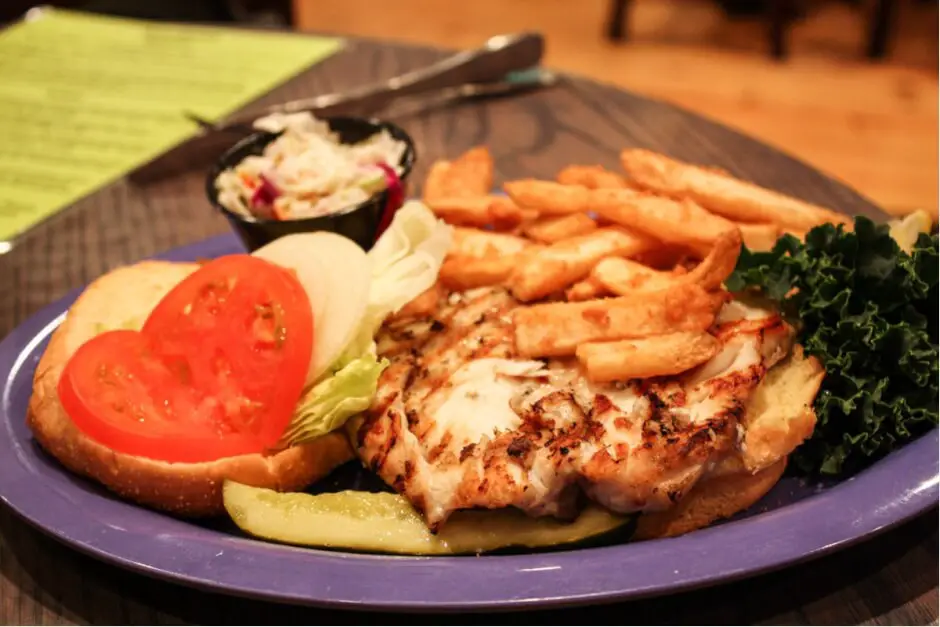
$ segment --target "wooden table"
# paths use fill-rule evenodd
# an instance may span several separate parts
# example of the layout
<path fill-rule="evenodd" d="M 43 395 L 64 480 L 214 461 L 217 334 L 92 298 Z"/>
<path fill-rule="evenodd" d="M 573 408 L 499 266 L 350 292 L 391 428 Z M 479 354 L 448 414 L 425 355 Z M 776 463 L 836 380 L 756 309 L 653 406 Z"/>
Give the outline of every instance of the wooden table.
<path fill-rule="evenodd" d="M 746 178 L 844 211 L 879 216 L 878 210 L 847 189 L 774 150 L 679 109 L 573 77 L 554 90 L 503 101 L 463 106 L 399 120 L 415 137 L 420 160 L 414 180 L 422 181 L 430 162 L 484 142 L 492 148 L 499 178 L 551 175 L 568 163 L 597 163 L 616 168 L 618 149 L 632 145 L 650 147 L 684 159 L 717 165 Z M 526 622 L 600 622 L 663 623 L 938 624 L 938 531 L 936 509 L 864 544 L 811 563 L 737 583 L 675 596 L 601 608 L 528 613 Z M 39 308 L 114 267 L 225 231 L 228 225 L 209 209 L 203 195 L 203 171 L 195 171 L 141 187 L 123 180 L 90 196 L 23 237 L 0 261 L 0 338 Z M 232 624 L 253 621 L 257 624 L 392 622 L 395 616 L 351 615 L 325 610 L 285 607 L 205 593 L 127 573 L 73 552 L 28 526 L 0 506 L 0 624 L 165 624 L 169 623 Z M 265 102 L 341 89 L 425 65 L 442 54 L 432 50 L 357 41 L 344 52 L 305 73 L 265 98 Z"/>

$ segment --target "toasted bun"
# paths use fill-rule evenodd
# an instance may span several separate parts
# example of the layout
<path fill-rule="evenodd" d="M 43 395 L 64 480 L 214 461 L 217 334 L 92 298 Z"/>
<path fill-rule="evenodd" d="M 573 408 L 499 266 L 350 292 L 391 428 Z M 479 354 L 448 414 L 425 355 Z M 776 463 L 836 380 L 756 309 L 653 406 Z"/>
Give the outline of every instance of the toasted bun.
<path fill-rule="evenodd" d="M 300 490 L 352 458 L 353 453 L 344 435 L 337 432 L 271 455 L 252 454 L 226 458 L 204 463 L 168 463 L 116 452 L 91 439 L 78 429 L 63 409 L 57 394 L 57 384 L 67 361 L 79 346 L 105 328 L 140 327 L 148 314 L 170 289 L 196 269 L 199 265 L 162 262 L 144 262 L 115 270 L 99 278 L 86 289 L 69 311 L 64 322 L 53 334 L 36 370 L 27 419 L 29 427 L 42 447 L 73 472 L 92 478 L 119 495 L 143 505 L 185 516 L 210 516 L 224 513 L 222 494 L 223 480 L 229 479 L 250 485 L 282 491 Z"/>
<path fill-rule="evenodd" d="M 752 473 L 770 467 L 783 457 L 787 456 L 812 434 L 816 424 L 816 417 L 813 406 L 825 374 L 823 367 L 815 357 L 806 357 L 801 345 L 795 345 L 789 356 L 769 371 L 748 402 L 743 422 L 746 432 L 741 456 L 745 468 Z"/>
<path fill-rule="evenodd" d="M 740 452 L 726 459 L 692 489 L 675 508 L 666 511 L 643 515 L 639 519 L 635 538 L 644 539 L 680 535 L 732 516 L 750 507 L 764 496 L 777 482 L 785 469 L 788 455 L 812 433 L 817 419 L 812 407 L 825 373 L 817 359 L 805 356 L 801 346 L 796 345 L 788 357 L 771 369 L 749 400 L 742 424 L 746 431 Z"/>
<path fill-rule="evenodd" d="M 640 540 L 676 536 L 690 532 L 731 516 L 750 507 L 766 494 L 777 482 L 785 469 L 787 461 L 784 457 L 771 466 L 754 474 L 743 472 L 702 479 L 676 506 L 670 510 L 639 516 L 634 538 Z"/>

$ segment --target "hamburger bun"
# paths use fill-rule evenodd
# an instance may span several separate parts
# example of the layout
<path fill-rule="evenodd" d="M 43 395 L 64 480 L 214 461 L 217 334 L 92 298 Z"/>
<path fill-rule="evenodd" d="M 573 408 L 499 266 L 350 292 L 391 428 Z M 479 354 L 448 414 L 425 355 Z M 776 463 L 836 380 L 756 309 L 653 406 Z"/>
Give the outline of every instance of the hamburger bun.
<path fill-rule="evenodd" d="M 728 518 L 752 506 L 774 487 L 785 469 L 787 458 L 782 458 L 773 465 L 754 474 L 743 472 L 704 478 L 674 507 L 665 511 L 641 515 L 638 519 L 634 539 L 643 540 L 681 535 L 707 526 L 720 520 Z"/>
<path fill-rule="evenodd" d="M 639 540 L 681 535 L 730 517 L 752 506 L 774 487 L 786 468 L 788 455 L 812 433 L 817 420 L 812 407 L 824 375 L 824 370 L 817 359 L 805 356 L 801 346 L 795 345 L 788 356 L 769 371 L 749 400 L 742 422 L 745 432 L 740 452 L 723 460 L 674 507 L 668 510 L 640 516 L 634 538 Z"/>
<path fill-rule="evenodd" d="M 222 490 L 224 480 L 228 479 L 249 485 L 281 491 L 300 490 L 331 472 L 335 468 L 353 458 L 353 452 L 342 432 L 334 432 L 307 443 L 269 455 L 253 454 L 230 457 L 203 463 L 170 463 L 117 452 L 86 436 L 67 415 L 58 398 L 57 385 L 67 361 L 82 344 L 105 329 L 124 328 L 139 329 L 152 309 L 175 285 L 199 267 L 195 264 L 148 261 L 117 269 L 97 279 L 82 293 L 52 337 L 36 369 L 27 418 L 28 425 L 40 445 L 71 471 L 95 480 L 122 497 L 145 506 L 183 516 L 198 517 L 224 514 Z"/>

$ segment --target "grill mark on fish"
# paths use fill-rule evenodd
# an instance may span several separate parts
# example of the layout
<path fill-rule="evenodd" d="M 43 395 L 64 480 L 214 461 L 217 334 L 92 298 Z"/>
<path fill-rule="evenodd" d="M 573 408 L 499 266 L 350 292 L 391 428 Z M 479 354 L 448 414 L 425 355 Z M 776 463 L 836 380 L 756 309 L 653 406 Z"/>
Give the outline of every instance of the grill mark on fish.
<path fill-rule="evenodd" d="M 671 425 L 673 421 L 668 406 L 662 398 L 654 391 L 648 390 L 645 396 L 649 404 L 649 417 L 644 421 L 643 428 L 644 435 L 648 432 L 654 432 L 661 436 L 665 436 L 672 432 Z"/>
<path fill-rule="evenodd" d="M 377 400 L 378 402 L 373 404 L 374 411 L 380 414 L 385 412 L 399 397 L 400 391 L 395 390 Z"/>
<path fill-rule="evenodd" d="M 678 407 L 682 407 L 686 405 L 687 401 L 687 395 L 683 389 L 679 388 L 672 392 L 669 400 L 672 405 Z"/>
<path fill-rule="evenodd" d="M 593 400 L 591 414 L 595 416 L 605 413 L 614 408 L 613 402 L 606 396 L 599 394 L 595 394 Z"/>
<path fill-rule="evenodd" d="M 399 434 L 398 426 L 400 423 L 400 416 L 394 409 L 387 412 L 391 419 L 387 436 L 379 452 L 374 455 L 371 460 L 371 469 L 375 472 L 380 472 L 391 450 L 397 442 Z"/>
<path fill-rule="evenodd" d="M 459 461 L 462 463 L 467 459 L 473 456 L 476 449 L 476 444 L 471 443 L 463 447 L 460 453 Z"/>
<path fill-rule="evenodd" d="M 451 433 L 449 431 L 444 433 L 439 442 L 429 453 L 427 456 L 427 460 L 432 463 L 436 462 L 449 446 L 453 438 Z"/>
<path fill-rule="evenodd" d="M 531 441 L 526 438 L 519 437 L 513 439 L 509 446 L 507 448 L 507 453 L 510 457 L 517 458 L 523 458 L 528 452 L 532 450 L 533 445 Z"/>
<path fill-rule="evenodd" d="M 725 392 L 730 392 L 739 388 L 756 386 L 765 374 L 765 369 L 759 364 L 755 364 L 747 369 L 745 372 L 734 372 L 726 376 L 707 381 L 712 394 L 716 395 Z"/>

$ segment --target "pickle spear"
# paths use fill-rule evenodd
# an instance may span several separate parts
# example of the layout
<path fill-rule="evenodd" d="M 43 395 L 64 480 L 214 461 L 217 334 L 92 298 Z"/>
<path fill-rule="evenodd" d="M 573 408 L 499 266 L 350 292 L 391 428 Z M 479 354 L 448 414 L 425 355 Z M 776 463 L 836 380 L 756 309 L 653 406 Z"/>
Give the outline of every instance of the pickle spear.
<path fill-rule="evenodd" d="M 463 511 L 455 513 L 444 525 L 437 535 L 431 534 L 423 520 L 406 499 L 397 494 L 351 491 L 314 495 L 303 493 L 280 493 L 226 480 L 224 487 L 224 506 L 236 525 L 248 534 L 267 540 L 294 545 L 412 555 L 443 555 L 474 554 L 512 547 L 535 548 L 571 544 L 611 531 L 630 522 L 630 517 L 616 515 L 592 504 L 574 522 L 566 523 L 549 518 L 535 519 L 515 510 Z"/>

